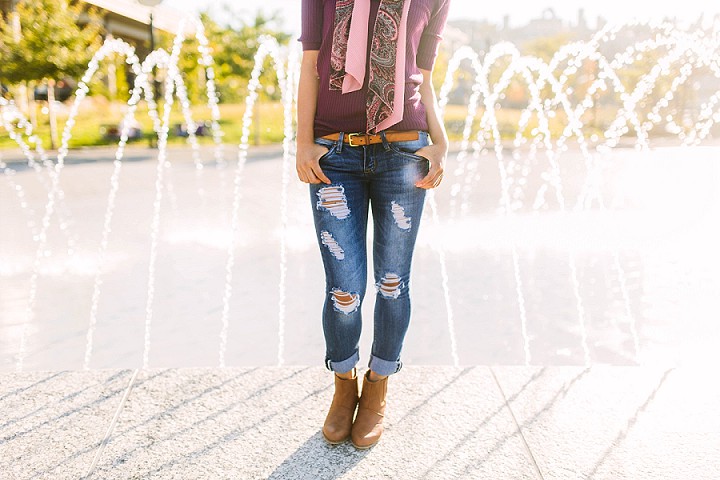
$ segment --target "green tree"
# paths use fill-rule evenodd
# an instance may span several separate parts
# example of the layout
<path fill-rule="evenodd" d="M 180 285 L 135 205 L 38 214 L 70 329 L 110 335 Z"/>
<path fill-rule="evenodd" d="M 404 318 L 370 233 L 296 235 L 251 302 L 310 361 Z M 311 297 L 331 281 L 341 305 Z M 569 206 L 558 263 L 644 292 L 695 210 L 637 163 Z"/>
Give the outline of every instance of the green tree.
<path fill-rule="evenodd" d="M 66 77 L 77 77 L 82 74 L 96 49 L 99 48 L 101 26 L 94 11 L 88 10 L 79 3 L 72 3 L 68 0 L 22 0 L 16 4 L 15 9 L 7 18 L 0 18 L 0 57 L 2 64 L 0 71 L 0 81 L 12 84 L 26 83 L 30 81 L 45 81 L 48 86 L 48 100 L 51 134 L 51 148 L 55 148 L 57 140 L 57 128 L 54 105 L 54 87 L 57 80 Z M 84 25 L 80 25 L 80 19 L 84 19 Z"/>
<path fill-rule="evenodd" d="M 259 12 L 251 23 L 242 23 L 230 7 L 226 7 L 223 17 L 227 22 L 222 24 L 213 19 L 206 13 L 201 14 L 201 19 L 205 27 L 205 31 L 214 61 L 214 66 L 218 94 L 221 102 L 228 103 L 241 101 L 247 93 L 247 86 L 254 64 L 254 57 L 259 46 L 259 38 L 263 35 L 268 35 L 277 39 L 280 44 L 287 44 L 291 35 L 278 30 L 279 14 L 267 16 Z M 189 95 L 193 101 L 200 101 L 204 92 L 204 73 L 196 55 L 181 57 L 180 66 L 187 84 Z M 261 78 L 262 85 L 278 85 L 270 59 L 265 61 L 265 72 Z M 187 51 L 197 51 L 197 39 L 188 39 Z M 279 97 L 279 89 L 275 88 L 271 98 Z"/>

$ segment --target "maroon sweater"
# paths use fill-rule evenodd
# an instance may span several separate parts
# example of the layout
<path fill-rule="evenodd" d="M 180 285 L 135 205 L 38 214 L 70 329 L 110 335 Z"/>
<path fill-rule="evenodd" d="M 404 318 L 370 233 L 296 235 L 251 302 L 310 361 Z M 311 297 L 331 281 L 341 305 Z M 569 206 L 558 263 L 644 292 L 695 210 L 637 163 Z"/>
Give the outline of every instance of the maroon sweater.
<path fill-rule="evenodd" d="M 336 4 L 335 0 L 302 0 L 302 33 L 299 39 L 303 45 L 303 50 L 319 50 L 317 67 L 320 80 L 317 106 L 314 127 L 316 137 L 340 131 L 349 132 L 363 132 L 367 130 L 366 107 L 368 72 L 362 89 L 354 92 L 343 94 L 339 91 L 329 89 L 330 61 Z M 421 102 L 419 87 L 424 79 L 419 69 L 432 70 L 438 47 L 447 19 L 450 0 L 412 0 L 408 15 L 405 75 L 405 99 L 403 119 L 390 129 L 395 130 L 428 130 L 425 108 Z M 372 0 L 370 13 L 367 66 L 369 64 L 370 44 L 380 1 Z"/>

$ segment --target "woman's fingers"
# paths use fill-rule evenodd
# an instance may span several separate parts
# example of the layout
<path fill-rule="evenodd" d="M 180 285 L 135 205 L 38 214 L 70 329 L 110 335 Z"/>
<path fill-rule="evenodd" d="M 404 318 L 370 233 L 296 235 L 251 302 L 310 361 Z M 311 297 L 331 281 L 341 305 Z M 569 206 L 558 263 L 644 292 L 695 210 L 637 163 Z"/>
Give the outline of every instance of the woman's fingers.
<path fill-rule="evenodd" d="M 331 183 L 327 178 L 318 167 L 319 172 L 317 172 L 311 168 L 303 170 L 298 170 L 298 177 L 302 182 L 307 183 L 313 184 L 324 183 Z"/>
<path fill-rule="evenodd" d="M 307 175 L 308 181 L 305 183 L 317 184 L 321 182 L 314 173 L 315 172 L 310 171 Z"/>
<path fill-rule="evenodd" d="M 430 169 L 427 175 L 418 182 L 416 183 L 416 187 L 421 188 L 427 189 L 434 188 L 438 186 L 442 180 L 443 174 L 443 169 L 439 165 L 431 163 Z"/>
<path fill-rule="evenodd" d="M 423 147 L 415 152 L 415 154 L 428 159 L 430 166 L 428 174 L 415 184 L 418 188 L 428 189 L 437 187 L 442 180 L 443 174 L 443 164 L 445 153 L 445 151 L 439 151 L 435 145 L 432 145 Z"/>
<path fill-rule="evenodd" d="M 331 182 L 323 172 L 319 164 L 319 160 L 329 149 L 323 145 L 314 144 L 306 148 L 300 147 L 297 149 L 296 160 L 296 168 L 299 180 L 305 183 L 317 184 L 322 183 L 330 184 Z"/>
<path fill-rule="evenodd" d="M 433 184 L 433 188 L 439 186 L 443 178 L 443 173 L 440 173 L 436 178 Z"/>
<path fill-rule="evenodd" d="M 304 183 L 312 183 L 307 173 L 303 170 L 298 169 L 297 172 L 299 180 Z"/>
<path fill-rule="evenodd" d="M 319 165 L 319 164 L 316 160 L 316 162 L 313 166 L 312 172 L 314 175 L 317 180 L 318 178 L 318 182 L 312 182 L 314 183 L 318 183 L 322 182 L 327 184 L 331 184 L 331 182 L 328 178 L 324 173 Z"/>

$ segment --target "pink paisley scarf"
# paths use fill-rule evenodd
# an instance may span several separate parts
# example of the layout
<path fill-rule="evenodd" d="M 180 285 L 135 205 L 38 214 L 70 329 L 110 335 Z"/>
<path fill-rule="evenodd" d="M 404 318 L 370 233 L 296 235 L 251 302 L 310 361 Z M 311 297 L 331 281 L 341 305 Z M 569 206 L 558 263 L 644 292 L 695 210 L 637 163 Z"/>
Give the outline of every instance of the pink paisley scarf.
<path fill-rule="evenodd" d="M 367 131 L 373 134 L 386 129 L 402 120 L 404 105 L 405 55 L 408 10 L 412 0 L 381 0 L 371 43 L 367 105 Z M 362 89 L 365 78 L 370 9 L 370 0 L 336 0 L 336 8 L 330 70 L 330 88 L 346 93 Z"/>

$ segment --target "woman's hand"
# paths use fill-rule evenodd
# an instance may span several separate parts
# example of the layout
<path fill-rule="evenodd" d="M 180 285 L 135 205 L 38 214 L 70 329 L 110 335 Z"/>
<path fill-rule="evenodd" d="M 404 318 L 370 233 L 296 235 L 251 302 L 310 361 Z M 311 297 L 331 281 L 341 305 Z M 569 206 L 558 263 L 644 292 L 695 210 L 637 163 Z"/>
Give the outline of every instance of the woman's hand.
<path fill-rule="evenodd" d="M 328 147 L 319 144 L 313 143 L 302 144 L 298 143 L 296 151 L 296 168 L 298 177 L 302 182 L 314 184 L 322 183 L 331 184 L 331 182 L 325 175 L 319 165 L 319 160 L 323 155 L 329 151 Z"/>
<path fill-rule="evenodd" d="M 433 144 L 428 146 L 423 147 L 416 151 L 415 154 L 428 159 L 430 164 L 429 172 L 424 178 L 416 182 L 415 186 L 420 188 L 427 189 L 435 188 L 441 183 L 443 176 L 445 159 L 447 155 L 447 147 Z"/>

